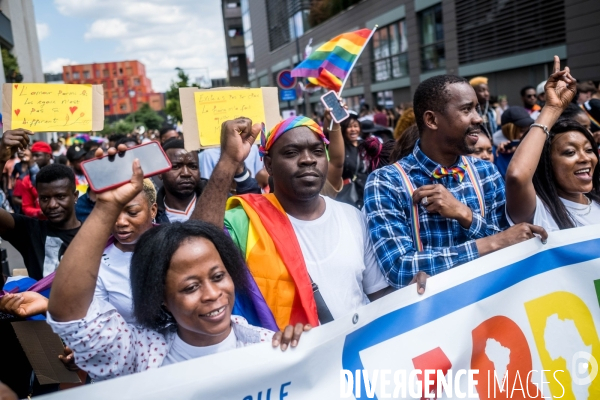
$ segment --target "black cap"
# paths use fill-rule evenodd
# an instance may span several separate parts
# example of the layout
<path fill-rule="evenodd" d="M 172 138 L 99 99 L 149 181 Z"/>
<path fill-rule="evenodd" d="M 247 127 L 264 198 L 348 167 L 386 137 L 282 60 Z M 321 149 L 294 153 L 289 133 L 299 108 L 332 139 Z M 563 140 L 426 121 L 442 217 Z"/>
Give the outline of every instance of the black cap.
<path fill-rule="evenodd" d="M 535 122 L 530 116 L 529 112 L 523 107 L 519 106 L 512 106 L 503 112 L 501 119 L 501 125 L 504 125 L 508 123 L 512 123 L 519 127 L 528 127 Z"/>
<path fill-rule="evenodd" d="M 591 99 L 580 106 L 586 111 L 586 112 L 591 121 L 591 132 L 595 132 L 600 130 L 600 99 Z"/>
<path fill-rule="evenodd" d="M 88 152 L 82 147 L 84 146 L 77 145 L 73 145 L 68 148 L 66 156 L 69 161 L 75 161 L 80 159 Z"/>
<path fill-rule="evenodd" d="M 361 130 L 364 133 L 372 133 L 380 131 L 388 131 L 389 133 L 390 129 L 389 128 L 381 125 L 375 124 L 372 120 L 366 119 L 361 121 L 360 120 Z"/>

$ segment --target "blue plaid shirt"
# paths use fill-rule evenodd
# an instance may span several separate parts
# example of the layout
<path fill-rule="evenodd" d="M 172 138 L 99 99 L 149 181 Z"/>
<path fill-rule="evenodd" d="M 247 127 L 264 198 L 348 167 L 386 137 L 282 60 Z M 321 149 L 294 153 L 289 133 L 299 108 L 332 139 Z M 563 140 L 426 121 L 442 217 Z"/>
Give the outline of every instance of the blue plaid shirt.
<path fill-rule="evenodd" d="M 471 164 L 479 176 L 485 203 L 485 218 L 481 216 L 480 205 L 473 185 L 467 173 L 461 183 L 451 176 L 446 176 L 439 179 L 433 178 L 433 172 L 439 165 L 422 152 L 417 141 L 413 153 L 402 159 L 400 163 L 416 188 L 433 183 L 441 184 L 460 201 L 470 207 L 473 213 L 473 220 L 469 229 L 465 229 L 455 220 L 445 218 L 437 214 L 428 213 L 425 208 L 419 204 L 420 237 L 425 251 L 418 252 L 414 243 L 411 222 L 411 198 L 396 167 L 391 165 L 376 170 L 369 177 L 366 184 L 364 196 L 364 207 L 367 217 L 371 238 L 374 245 L 379 265 L 389 284 L 397 288 L 406 286 L 419 271 L 423 271 L 430 275 L 434 275 L 477 258 L 479 254 L 474 240 L 501 232 L 508 227 L 505 212 L 505 186 L 502 178 L 494 165 L 490 162 L 470 157 Z"/>

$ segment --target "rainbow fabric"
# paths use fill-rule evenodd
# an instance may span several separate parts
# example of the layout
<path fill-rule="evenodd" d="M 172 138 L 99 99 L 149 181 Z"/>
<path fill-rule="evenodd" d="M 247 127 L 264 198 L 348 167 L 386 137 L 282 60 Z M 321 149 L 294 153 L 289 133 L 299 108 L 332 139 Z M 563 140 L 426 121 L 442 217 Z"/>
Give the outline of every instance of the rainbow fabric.
<path fill-rule="evenodd" d="M 318 48 L 307 58 L 291 71 L 291 75 L 297 77 L 310 77 L 317 78 L 323 73 L 319 70 L 323 68 L 336 77 L 340 79 L 344 79 L 350 71 L 351 67 L 372 33 L 371 29 L 362 29 L 352 32 L 344 33 L 327 42 Z"/>
<path fill-rule="evenodd" d="M 340 79 L 325 69 L 323 68 L 319 68 L 319 77 L 307 77 L 309 84 L 315 86 L 319 86 L 337 92 L 339 92 L 341 88 L 342 82 Z"/>
<path fill-rule="evenodd" d="M 291 117 L 280 122 L 276 125 L 265 135 L 265 127 L 263 123 L 261 135 L 261 144 L 259 147 L 259 152 L 262 157 L 267 154 L 269 150 L 275 142 L 277 140 L 286 132 L 294 128 L 304 126 L 308 128 L 320 137 L 327 145 L 329 142 L 325 136 L 320 126 L 313 120 L 304 116 L 298 116 L 296 117 Z"/>
<path fill-rule="evenodd" d="M 450 168 L 439 166 L 432 174 L 435 179 L 439 179 L 445 176 L 452 175 L 458 182 L 462 182 L 464 178 L 466 170 L 464 166 L 458 166 Z"/>
<path fill-rule="evenodd" d="M 228 201 L 225 226 L 243 254 L 251 274 L 275 320 L 278 327 L 283 330 L 287 325 L 294 325 L 299 322 L 315 326 L 319 324 L 316 306 L 314 299 L 311 282 L 300 246 L 293 228 L 283 209 L 273 194 L 261 195 L 249 194 L 231 197 Z M 258 309 L 262 308 L 261 304 L 254 306 Z"/>

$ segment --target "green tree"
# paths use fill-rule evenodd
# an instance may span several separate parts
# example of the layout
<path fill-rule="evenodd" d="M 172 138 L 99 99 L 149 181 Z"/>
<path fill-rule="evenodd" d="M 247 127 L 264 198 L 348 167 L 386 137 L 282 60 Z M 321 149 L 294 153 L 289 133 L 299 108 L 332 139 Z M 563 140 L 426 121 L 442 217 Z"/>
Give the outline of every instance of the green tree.
<path fill-rule="evenodd" d="M 128 122 L 135 123 L 136 126 L 143 125 L 148 129 L 160 129 L 164 121 L 164 118 L 151 108 L 148 103 L 142 103 L 138 110 L 133 113 L 129 114 L 126 119 Z"/>
<path fill-rule="evenodd" d="M 180 123 L 182 122 L 182 117 L 180 100 L 179 95 L 179 88 L 192 86 L 195 87 L 199 87 L 197 84 L 193 83 L 190 86 L 189 77 L 181 68 L 176 68 L 178 72 L 177 75 L 178 81 L 172 81 L 169 90 L 165 93 L 166 97 L 166 105 L 165 110 L 166 114 L 172 117 L 176 121 Z"/>
<path fill-rule="evenodd" d="M 23 77 L 20 73 L 20 71 L 17 59 L 7 48 L 2 47 L 1 51 L 3 64 L 4 74 L 7 82 L 14 82 L 18 83 L 23 81 Z"/>

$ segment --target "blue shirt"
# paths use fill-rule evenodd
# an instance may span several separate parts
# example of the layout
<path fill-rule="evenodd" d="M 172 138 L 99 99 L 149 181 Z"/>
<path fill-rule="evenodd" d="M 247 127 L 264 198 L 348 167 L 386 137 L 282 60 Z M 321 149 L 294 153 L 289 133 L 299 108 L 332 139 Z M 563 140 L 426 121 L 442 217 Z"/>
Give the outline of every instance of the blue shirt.
<path fill-rule="evenodd" d="M 418 204 L 419 212 L 420 235 L 424 251 L 418 252 L 414 243 L 411 222 L 411 208 L 412 200 L 396 167 L 391 165 L 376 170 L 369 177 L 365 188 L 364 207 L 367 217 L 370 234 L 375 250 L 379 265 L 389 284 L 397 288 L 406 286 L 419 271 L 423 271 L 430 275 L 434 275 L 475 259 L 479 256 L 475 240 L 501 232 L 509 226 L 505 214 L 505 189 L 504 182 L 493 163 L 470 157 L 471 164 L 477 173 L 484 196 L 485 210 L 485 219 L 481 214 L 480 205 L 473 185 L 467 173 L 461 183 L 451 176 L 446 176 L 439 179 L 433 178 L 433 173 L 439 165 L 424 154 L 420 149 L 419 141 L 411 154 L 399 161 L 410 178 L 415 188 L 436 183 L 441 184 L 462 203 L 470 207 L 473 213 L 472 224 L 468 229 L 463 228 L 458 221 L 445 218 L 438 214 L 428 213 L 423 205 Z"/>

